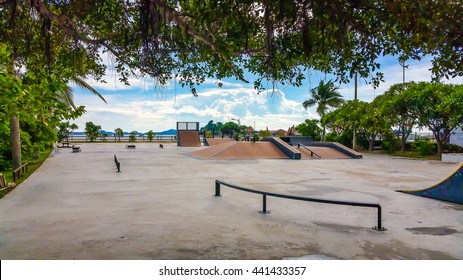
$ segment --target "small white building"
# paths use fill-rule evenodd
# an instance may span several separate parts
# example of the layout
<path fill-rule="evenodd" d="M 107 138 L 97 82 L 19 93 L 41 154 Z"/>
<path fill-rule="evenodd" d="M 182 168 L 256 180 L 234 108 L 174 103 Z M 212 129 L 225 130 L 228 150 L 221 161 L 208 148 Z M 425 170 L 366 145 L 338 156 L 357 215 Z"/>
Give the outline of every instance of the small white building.
<path fill-rule="evenodd" d="M 461 128 L 457 128 L 453 133 L 452 132 L 449 138 L 449 142 L 452 144 L 454 144 L 463 147 L 463 132 Z"/>

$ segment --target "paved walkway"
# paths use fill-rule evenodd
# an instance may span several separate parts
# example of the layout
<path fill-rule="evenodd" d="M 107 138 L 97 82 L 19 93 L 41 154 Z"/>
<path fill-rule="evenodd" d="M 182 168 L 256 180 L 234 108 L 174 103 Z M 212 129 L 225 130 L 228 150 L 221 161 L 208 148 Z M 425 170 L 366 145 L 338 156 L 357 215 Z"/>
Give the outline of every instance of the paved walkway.
<path fill-rule="evenodd" d="M 278 259 L 311 255 L 323 258 L 348 259 L 463 259 L 463 206 L 395 192 L 396 189 L 419 189 L 435 184 L 450 175 L 459 165 L 430 161 L 396 159 L 380 156 L 366 156 L 360 160 L 343 159 L 311 160 L 270 159 L 266 160 L 200 160 L 186 154 L 201 148 L 184 148 L 169 144 L 160 149 L 158 144 L 136 143 L 136 149 L 125 149 L 125 143 L 105 143 L 101 144 L 83 144 L 81 153 L 72 153 L 70 149 L 58 149 L 33 175 L 0 201 L 0 259 Z M 376 209 L 310 203 L 268 197 L 269 216 L 260 214 L 262 197 L 257 195 L 226 188 L 222 189 L 222 197 L 214 198 L 214 180 L 217 178 L 258 189 L 288 194 L 333 199 L 378 202 L 383 206 L 383 225 L 389 229 L 384 232 L 372 231 L 371 227 L 376 225 Z M 121 163 L 121 173 L 116 173 L 114 153 Z"/>

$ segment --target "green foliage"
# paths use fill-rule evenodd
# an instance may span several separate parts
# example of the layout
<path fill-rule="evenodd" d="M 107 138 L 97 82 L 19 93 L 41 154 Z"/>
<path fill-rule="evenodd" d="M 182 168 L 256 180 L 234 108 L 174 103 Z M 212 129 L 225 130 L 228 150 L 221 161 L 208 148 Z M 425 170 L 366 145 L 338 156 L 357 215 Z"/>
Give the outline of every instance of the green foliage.
<path fill-rule="evenodd" d="M 424 156 L 429 155 L 433 155 L 437 152 L 437 148 L 436 145 L 426 140 L 422 140 L 418 142 L 418 146 L 416 149 L 419 153 L 419 154 Z"/>
<path fill-rule="evenodd" d="M 266 130 L 261 130 L 259 133 L 259 137 L 261 138 L 265 138 L 270 137 L 270 130 L 269 132 L 268 128 L 267 126 Z M 256 136 L 255 134 L 254 136 Z"/>
<path fill-rule="evenodd" d="M 90 141 L 90 142 L 94 142 L 100 136 L 100 132 L 101 126 L 99 125 L 97 125 L 92 122 L 86 122 L 85 132 L 87 137 Z"/>
<path fill-rule="evenodd" d="M 463 153 L 463 147 L 454 144 L 448 143 L 444 143 L 443 146 L 444 151 L 450 153 Z"/>
<path fill-rule="evenodd" d="M 69 121 L 65 121 L 67 122 L 63 122 L 59 123 L 57 133 L 58 141 L 63 141 L 63 139 L 68 139 L 68 138 L 72 133 L 74 130 L 78 129 L 78 127 L 75 123 L 71 124 L 70 123 Z"/>
<path fill-rule="evenodd" d="M 221 132 L 228 131 L 226 130 L 231 130 L 235 132 L 235 133 L 239 133 L 240 132 L 240 128 L 238 124 L 234 122 L 228 122 L 224 124 L 223 124 L 220 129 Z"/>
<path fill-rule="evenodd" d="M 5 45 L 0 44 L 0 87 L 1 91 L 0 100 L 0 118 L 4 124 L 13 124 L 7 134 L 6 139 L 13 135 L 14 141 L 1 143 L 2 161 L 5 166 L 5 161 L 13 160 L 14 166 L 25 160 L 36 157 L 37 153 L 57 139 L 55 129 L 63 119 L 73 119 L 83 114 L 85 110 L 83 106 L 79 107 L 74 106 L 65 81 L 62 77 L 46 68 L 35 65 L 15 72 L 14 53 L 9 51 Z M 4 155 L 6 150 L 13 154 L 12 157 Z"/>
<path fill-rule="evenodd" d="M 322 134 L 322 141 L 324 141 L 324 137 L 326 128 L 325 120 L 325 116 L 329 111 L 330 109 L 339 107 L 345 102 L 341 95 L 338 91 L 339 87 L 335 86 L 332 80 L 328 81 L 329 82 L 320 81 L 318 87 L 314 88 L 310 91 L 311 98 L 303 102 L 303 107 L 306 109 L 312 106 L 317 105 L 316 111 L 320 116 L 321 120 L 320 121 L 323 129 Z"/>
<path fill-rule="evenodd" d="M 219 132 L 220 132 L 223 125 L 223 123 L 221 122 L 216 122 L 212 120 L 210 120 L 207 125 L 206 125 L 200 129 L 201 134 L 202 133 L 205 131 L 210 132 L 211 137 L 207 137 L 209 138 L 213 137 Z"/>
<path fill-rule="evenodd" d="M 129 137 L 129 142 L 136 142 L 137 138 L 136 139 L 138 132 L 136 131 L 131 131 Z"/>
<path fill-rule="evenodd" d="M 117 141 L 119 141 L 120 143 L 121 137 L 123 137 L 124 133 L 122 129 L 120 128 L 116 128 L 115 131 L 115 137 L 117 137 Z"/>
<path fill-rule="evenodd" d="M 299 133 L 303 136 L 310 136 L 314 141 L 320 140 L 320 136 L 322 132 L 322 130 L 319 126 L 319 121 L 314 119 L 313 120 L 307 119 L 306 119 L 304 123 L 299 124 L 296 128 Z M 326 136 L 326 140 L 329 141 L 328 136 Z"/>
<path fill-rule="evenodd" d="M 417 125 L 424 127 L 432 131 L 437 143 L 439 158 L 443 150 L 443 144 L 450 135 L 453 130 L 463 124 L 463 85 L 456 85 L 420 82 L 412 85 L 403 93 L 408 95 L 415 101 L 413 109 L 417 117 Z"/>
<path fill-rule="evenodd" d="M 333 129 L 343 133 L 349 131 L 353 134 L 354 128 L 357 133 L 360 141 L 366 140 L 369 144 L 366 148 L 372 150 L 376 139 L 390 129 L 390 123 L 388 119 L 381 115 L 381 112 L 377 106 L 377 103 L 369 103 L 357 100 L 350 100 L 334 111 L 328 114 L 322 119 L 327 125 Z M 352 135 L 349 139 L 351 142 Z M 358 144 L 362 145 L 364 144 L 358 143 Z"/>
<path fill-rule="evenodd" d="M 190 88 L 192 94 L 197 94 L 195 87 L 209 78 L 220 80 L 225 77 L 234 77 L 244 81 L 244 68 L 257 77 L 254 83 L 255 89 L 262 90 L 268 80 L 272 88 L 277 83 L 300 86 L 307 68 L 334 74 L 340 82 L 346 82 L 356 73 L 376 84 L 383 79 L 379 69 L 378 56 L 394 55 L 402 60 L 417 59 L 427 55 L 433 55 L 432 70 L 436 78 L 463 75 L 463 60 L 461 53 L 463 38 L 459 36 L 462 5 L 461 1 L 376 1 L 372 0 L 358 1 L 260 1 L 254 2 L 245 0 L 203 1 L 146 0 L 134 1 L 96 1 L 92 0 L 72 1 L 51 0 L 47 1 L 32 1 L 5 1 L 1 2 L 0 39 L 15 49 L 15 62 L 21 66 L 55 69 L 67 80 L 71 76 L 91 75 L 97 80 L 101 80 L 106 70 L 106 60 L 101 59 L 102 53 L 110 52 L 115 59 L 111 68 L 116 69 L 122 82 L 128 83 L 130 76 L 150 76 L 164 85 L 176 77 L 182 86 Z"/>
<path fill-rule="evenodd" d="M 392 132 L 388 132 L 390 133 L 386 133 L 383 137 L 382 147 L 388 154 L 392 154 L 396 151 L 400 149 L 400 142 L 395 136 Z"/>
<path fill-rule="evenodd" d="M 152 131 L 154 130 L 151 130 L 147 132 L 147 137 L 150 142 L 152 142 L 153 138 L 154 140 L 155 132 Z"/>
<path fill-rule="evenodd" d="M 378 109 L 382 117 L 390 122 L 391 127 L 394 127 L 403 132 L 395 136 L 400 140 L 402 153 L 405 148 L 406 140 L 409 136 L 416 123 L 417 113 L 415 109 L 416 101 L 413 97 L 406 93 L 406 90 L 411 86 L 415 84 L 413 81 L 409 83 L 402 83 L 391 86 L 384 94 L 377 97 L 373 102 Z"/>

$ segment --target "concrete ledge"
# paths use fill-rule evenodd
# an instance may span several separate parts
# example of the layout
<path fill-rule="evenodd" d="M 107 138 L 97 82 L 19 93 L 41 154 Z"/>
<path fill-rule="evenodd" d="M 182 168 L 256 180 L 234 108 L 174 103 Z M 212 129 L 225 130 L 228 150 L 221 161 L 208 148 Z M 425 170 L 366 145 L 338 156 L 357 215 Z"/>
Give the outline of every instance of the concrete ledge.
<path fill-rule="evenodd" d="M 444 153 L 443 152 L 441 161 L 443 162 L 456 163 L 463 162 L 463 154 L 461 153 Z"/>
<path fill-rule="evenodd" d="M 328 147 L 329 147 L 337 150 L 352 158 L 359 159 L 363 158 L 363 155 L 341 144 L 337 142 L 314 142 L 309 146 Z"/>

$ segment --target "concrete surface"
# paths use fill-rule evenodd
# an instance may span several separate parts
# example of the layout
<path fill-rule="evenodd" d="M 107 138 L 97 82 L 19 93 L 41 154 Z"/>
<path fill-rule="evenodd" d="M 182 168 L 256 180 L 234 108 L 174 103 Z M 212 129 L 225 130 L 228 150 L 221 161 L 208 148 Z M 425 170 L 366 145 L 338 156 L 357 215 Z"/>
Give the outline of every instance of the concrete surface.
<path fill-rule="evenodd" d="M 452 173 L 458 166 L 450 163 L 392 158 L 384 156 L 366 156 L 360 160 L 345 159 L 313 160 L 270 159 L 262 160 L 199 160 L 186 154 L 201 148 L 185 148 L 167 143 L 162 150 L 157 144 L 137 143 L 137 149 L 125 149 L 125 143 L 106 143 L 102 144 L 82 144 L 80 154 L 64 148 L 52 154 L 38 170 L 12 192 L 0 200 L 0 259 L 278 259 L 311 256 L 327 259 L 463 259 L 463 206 L 395 192 L 398 189 L 418 189 L 438 183 Z M 379 202 L 383 207 L 383 224 L 388 230 L 380 233 L 371 229 L 376 223 L 376 209 L 310 203 L 269 197 L 267 207 L 272 214 L 260 215 L 262 196 L 222 187 L 222 198 L 214 197 L 214 182 L 216 178 L 257 189 L 296 195 L 358 201 Z M 121 163 L 121 173 L 116 173 L 114 153 Z"/>

